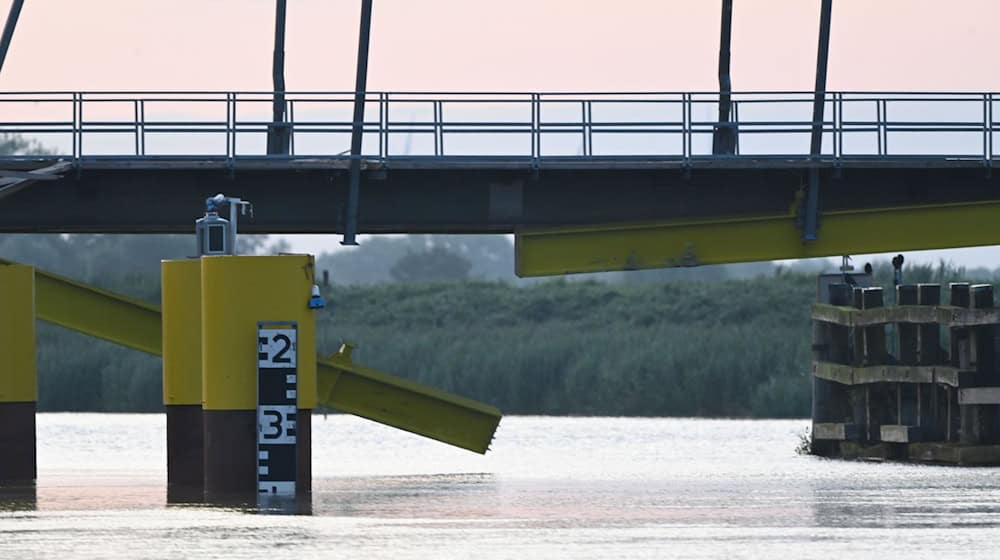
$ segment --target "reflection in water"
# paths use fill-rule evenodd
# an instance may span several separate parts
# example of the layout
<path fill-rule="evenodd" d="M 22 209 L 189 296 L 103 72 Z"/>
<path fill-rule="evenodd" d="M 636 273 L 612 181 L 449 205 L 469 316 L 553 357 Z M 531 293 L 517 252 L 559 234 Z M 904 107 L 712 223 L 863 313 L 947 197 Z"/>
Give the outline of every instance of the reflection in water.
<path fill-rule="evenodd" d="M 831 557 L 933 559 L 949 558 L 960 549 L 963 559 L 994 558 L 993 545 L 1000 534 L 1000 470 L 842 462 L 799 456 L 793 451 L 805 421 L 722 421 L 675 419 L 569 418 L 506 418 L 489 455 L 478 456 L 348 416 L 315 419 L 312 500 L 262 508 L 242 504 L 166 506 L 162 415 L 39 415 L 39 480 L 36 494 L 0 500 L 0 557 L 135 557 L 165 558 L 218 556 L 259 559 L 263 556 L 392 558 L 470 558 L 766 558 L 827 559 Z"/>
<path fill-rule="evenodd" d="M 261 496 L 258 502 L 254 508 L 258 514 L 269 515 L 297 515 L 306 516 L 313 515 L 312 496 L 306 495 L 304 496 L 298 495 L 293 497 L 277 496 Z"/>
<path fill-rule="evenodd" d="M 37 508 L 37 493 L 34 485 L 27 485 L 25 486 L 0 486 L 0 512 L 33 511 Z"/>
<path fill-rule="evenodd" d="M 1000 528 L 1000 487 L 996 479 L 997 469 L 973 469 L 945 466 L 928 466 L 885 463 L 878 466 L 879 476 L 844 480 L 821 478 L 813 481 L 813 520 L 816 525 L 823 527 L 889 528 L 970 527 Z"/>
<path fill-rule="evenodd" d="M 334 478 L 314 481 L 314 507 L 316 515 L 325 515 L 398 518 L 481 518 L 503 505 L 494 474 L 440 474 L 438 475 L 355 477 L 339 479 Z"/>

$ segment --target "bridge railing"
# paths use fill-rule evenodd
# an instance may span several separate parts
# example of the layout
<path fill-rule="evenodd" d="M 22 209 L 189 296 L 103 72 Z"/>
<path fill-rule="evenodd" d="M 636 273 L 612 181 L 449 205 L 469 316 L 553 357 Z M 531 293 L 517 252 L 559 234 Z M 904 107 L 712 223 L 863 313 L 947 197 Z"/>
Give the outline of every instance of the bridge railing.
<path fill-rule="evenodd" d="M 738 158 L 775 159 L 809 157 L 809 139 L 814 125 L 824 132 L 820 160 L 934 158 L 975 161 L 991 165 L 998 155 L 996 138 L 1000 131 L 1000 95 L 992 93 L 826 92 L 823 122 L 812 122 L 813 92 L 732 93 L 731 122 L 719 122 L 719 93 L 435 93 L 373 92 L 366 95 L 362 156 L 365 160 L 521 160 L 525 161 L 623 159 L 694 161 Z M 19 134 L 55 156 L 75 159 L 102 158 L 198 157 L 211 159 L 313 157 L 349 159 L 354 94 L 350 92 L 285 92 L 284 122 L 274 122 L 272 92 L 0 92 L 0 134 Z M 267 134 L 279 126 L 290 132 L 290 154 L 266 155 Z M 712 138 L 721 127 L 734 130 L 737 139 L 735 154 L 713 154 Z M 0 155 L 0 160 L 24 157 L 24 153 Z"/>

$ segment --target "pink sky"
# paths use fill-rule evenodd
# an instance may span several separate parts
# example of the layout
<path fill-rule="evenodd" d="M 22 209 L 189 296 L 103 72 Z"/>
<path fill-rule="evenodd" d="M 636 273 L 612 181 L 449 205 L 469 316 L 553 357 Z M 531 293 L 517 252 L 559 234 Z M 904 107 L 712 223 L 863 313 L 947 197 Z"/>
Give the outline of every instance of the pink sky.
<path fill-rule="evenodd" d="M 720 0 L 620 0 L 616 2 L 571 0 L 375 0 L 369 89 L 400 90 L 518 90 L 522 91 L 585 90 L 715 90 Z M 273 0 L 27 0 L 0 83 L 2 90 L 269 89 L 274 9 Z M 829 87 L 842 90 L 1000 90 L 1000 68 L 990 30 L 1000 19 L 1000 2 L 988 0 L 834 0 Z M 812 89 L 820 0 L 734 0 L 733 80 L 736 90 Z M 286 86 L 294 90 L 352 90 L 360 0 L 293 0 L 289 1 Z M 6 15 L 10 0 L 0 0 L 0 14 Z"/>

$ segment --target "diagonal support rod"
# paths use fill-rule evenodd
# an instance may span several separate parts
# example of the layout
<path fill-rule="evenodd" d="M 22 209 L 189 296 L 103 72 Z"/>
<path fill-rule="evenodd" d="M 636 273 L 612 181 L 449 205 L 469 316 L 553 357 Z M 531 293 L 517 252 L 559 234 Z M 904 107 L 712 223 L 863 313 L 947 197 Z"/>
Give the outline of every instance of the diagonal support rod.
<path fill-rule="evenodd" d="M 290 133 L 285 117 L 285 105 L 284 54 L 287 0 L 276 0 L 275 34 L 272 73 L 274 91 L 272 124 L 268 129 L 267 150 L 268 155 L 288 155 L 289 149 Z"/>
<path fill-rule="evenodd" d="M 719 88 L 719 109 L 718 120 L 719 124 L 714 131 L 713 142 L 713 154 L 717 155 L 726 154 L 735 154 L 736 142 L 736 130 L 731 123 L 732 103 L 731 99 L 732 85 L 730 70 L 731 64 L 731 45 L 733 0 L 722 0 L 722 16 L 720 32 L 720 43 L 718 72 Z"/>
<path fill-rule="evenodd" d="M 356 237 L 358 229 L 358 203 L 360 184 L 361 151 L 362 147 L 367 77 L 372 9 L 372 0 L 362 0 L 361 21 L 360 25 L 355 93 L 351 143 L 350 179 L 347 204 L 345 225 L 342 245 L 357 245 Z"/>
<path fill-rule="evenodd" d="M 60 174 L 66 171 L 73 166 L 70 162 L 61 161 L 52 165 L 32 171 L 25 172 L 0 170 L 0 200 L 17 193 L 28 186 L 37 181 L 53 181 L 61 178 Z"/>
<path fill-rule="evenodd" d="M 6 58 L 19 17 L 21 11 L 23 6 L 24 0 L 13 0 L 6 21 L 0 41 L 0 71 L 1 73 Z"/>
<path fill-rule="evenodd" d="M 817 159 L 821 152 L 822 142 L 829 47 L 832 7 L 832 0 L 822 0 L 818 45 L 810 150 L 811 159 Z M 819 187 L 820 177 L 818 168 L 811 167 L 808 174 L 808 187 L 802 236 L 804 241 L 813 241 L 817 239 L 819 211 Z"/>

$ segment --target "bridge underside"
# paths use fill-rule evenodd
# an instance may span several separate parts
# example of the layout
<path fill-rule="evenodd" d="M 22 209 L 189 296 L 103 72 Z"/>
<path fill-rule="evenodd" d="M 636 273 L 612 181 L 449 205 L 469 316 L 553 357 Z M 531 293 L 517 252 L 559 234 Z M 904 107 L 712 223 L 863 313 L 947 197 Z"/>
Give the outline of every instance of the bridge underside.
<path fill-rule="evenodd" d="M 423 161 L 414 159 L 384 163 L 366 162 L 360 191 L 359 232 L 365 233 L 512 233 L 519 230 L 597 224 L 765 216 L 793 213 L 800 204 L 810 167 L 820 167 L 820 212 L 1000 200 L 1000 178 L 989 173 L 982 160 L 926 158 L 840 160 L 835 168 L 832 162 L 810 162 L 808 158 L 756 159 L 742 158 L 685 161 L 621 159 L 532 163 L 524 160 Z M 221 192 L 253 201 L 257 211 L 253 219 L 240 222 L 242 231 L 250 233 L 343 233 L 349 162 L 344 159 L 247 159 L 234 162 L 216 159 L 109 159 L 83 160 L 57 178 L 33 182 L 11 194 L 0 191 L 0 232 L 157 233 L 189 233 L 203 210 L 205 197 Z M 3 168 L 15 172 L 42 168 L 57 163 L 49 158 L 4 163 Z"/>

